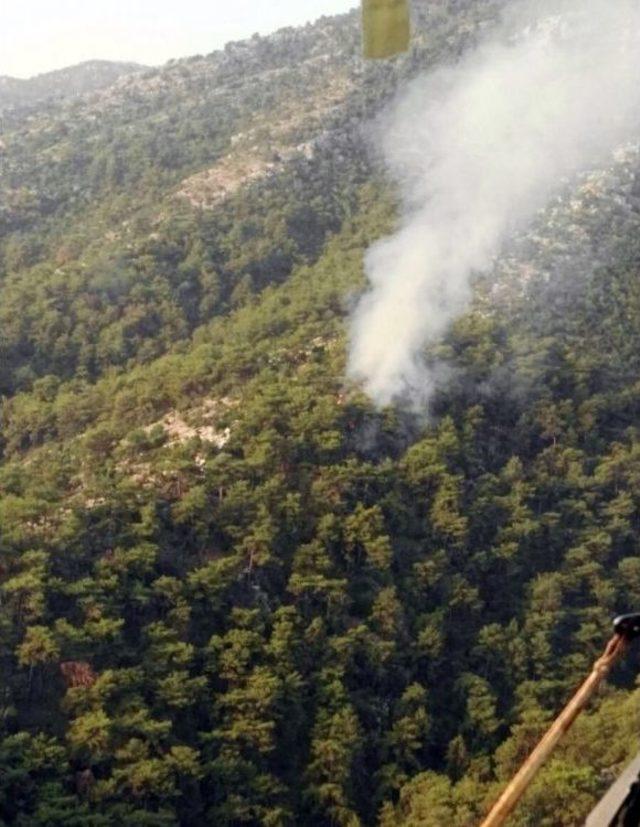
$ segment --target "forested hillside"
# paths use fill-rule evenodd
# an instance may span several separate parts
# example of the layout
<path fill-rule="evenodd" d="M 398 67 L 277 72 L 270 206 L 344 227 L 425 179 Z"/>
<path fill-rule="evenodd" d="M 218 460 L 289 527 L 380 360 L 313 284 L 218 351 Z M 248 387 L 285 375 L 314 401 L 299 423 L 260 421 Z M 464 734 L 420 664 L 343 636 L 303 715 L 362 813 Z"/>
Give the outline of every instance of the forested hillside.
<path fill-rule="evenodd" d="M 0 135 L 0 823 L 10 825 L 297 825 L 473 827 L 600 651 L 615 613 L 636 608 L 640 586 L 638 531 L 640 511 L 640 167 L 638 146 L 620 147 L 606 169 L 592 171 L 544 212 L 477 283 L 475 303 L 430 356 L 449 366 L 430 421 L 394 407 L 380 412 L 345 377 L 347 314 L 363 284 L 362 263 L 366 248 L 395 224 L 396 198 L 369 145 L 370 121 L 401 84 L 428 66 L 456 59 L 500 13 L 501 1 L 434 0 L 419 7 L 413 53 L 390 63 L 361 62 L 356 13 L 121 78 L 107 89 L 4 114 Z M 511 825 L 522 827 L 577 825 L 637 747 L 637 657 L 631 656 L 533 788 Z"/>
<path fill-rule="evenodd" d="M 23 110 L 34 106 L 38 106 L 52 99 L 76 98 L 87 93 L 99 90 L 112 85 L 121 77 L 144 69 L 142 65 L 128 63 L 92 60 L 65 69 L 52 71 L 26 79 L 22 79 L 5 76 L 0 76 L 0 112 L 17 108 Z"/>

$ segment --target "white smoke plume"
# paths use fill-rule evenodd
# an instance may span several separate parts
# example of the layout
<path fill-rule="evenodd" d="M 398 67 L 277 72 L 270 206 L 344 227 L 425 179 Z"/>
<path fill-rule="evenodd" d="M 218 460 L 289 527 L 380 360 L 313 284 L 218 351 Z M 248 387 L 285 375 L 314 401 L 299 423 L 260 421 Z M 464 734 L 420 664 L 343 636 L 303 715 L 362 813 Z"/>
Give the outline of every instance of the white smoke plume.
<path fill-rule="evenodd" d="M 380 406 L 400 400 L 427 407 L 436 379 L 421 357 L 426 346 L 435 343 L 470 302 L 472 276 L 490 266 L 508 239 L 529 224 L 539 210 L 576 175 L 606 161 L 615 146 L 638 135 L 640 128 L 640 0 L 532 0 L 510 4 L 504 24 L 457 65 L 437 70 L 413 82 L 383 119 L 382 148 L 391 172 L 402 188 L 403 212 L 397 233 L 375 244 L 366 255 L 366 271 L 371 288 L 360 300 L 352 320 L 349 372 Z"/>

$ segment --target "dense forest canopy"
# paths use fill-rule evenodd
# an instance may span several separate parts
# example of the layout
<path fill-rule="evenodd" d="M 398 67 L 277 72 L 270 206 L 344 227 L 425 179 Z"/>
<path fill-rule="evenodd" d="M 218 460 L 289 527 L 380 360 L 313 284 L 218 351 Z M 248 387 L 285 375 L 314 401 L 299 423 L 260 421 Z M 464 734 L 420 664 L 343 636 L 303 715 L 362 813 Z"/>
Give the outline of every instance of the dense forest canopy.
<path fill-rule="evenodd" d="M 345 319 L 364 282 L 361 262 L 368 245 L 395 226 L 397 200 L 367 143 L 371 120 L 402 83 L 429 65 L 455 60 L 501 12 L 498 0 L 420 3 L 413 52 L 392 63 L 364 64 L 359 58 L 356 14 L 228 46 L 224 51 L 124 76 L 104 90 L 5 109 L 0 134 L 0 823 L 10 825 L 297 825 L 473 827 L 602 648 L 613 614 L 637 606 L 640 581 L 638 534 L 640 511 L 640 167 L 638 146 L 620 147 L 606 169 L 592 171 L 548 208 L 477 283 L 474 304 L 429 356 L 448 366 L 431 421 L 393 407 L 381 411 L 344 379 L 347 343 Z M 516 827 L 577 826 L 637 745 L 637 657 L 631 656 L 544 772 L 511 823 Z"/>

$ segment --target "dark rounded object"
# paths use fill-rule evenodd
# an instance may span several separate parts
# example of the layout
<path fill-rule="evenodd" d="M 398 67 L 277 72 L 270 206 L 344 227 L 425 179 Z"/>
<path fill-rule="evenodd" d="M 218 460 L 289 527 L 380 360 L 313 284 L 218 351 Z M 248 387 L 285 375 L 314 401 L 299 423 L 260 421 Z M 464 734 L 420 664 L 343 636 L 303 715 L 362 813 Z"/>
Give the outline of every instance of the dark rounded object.
<path fill-rule="evenodd" d="M 640 613 L 633 614 L 627 614 L 619 616 L 614 621 L 614 631 L 619 635 L 629 640 L 635 639 L 640 636 Z"/>

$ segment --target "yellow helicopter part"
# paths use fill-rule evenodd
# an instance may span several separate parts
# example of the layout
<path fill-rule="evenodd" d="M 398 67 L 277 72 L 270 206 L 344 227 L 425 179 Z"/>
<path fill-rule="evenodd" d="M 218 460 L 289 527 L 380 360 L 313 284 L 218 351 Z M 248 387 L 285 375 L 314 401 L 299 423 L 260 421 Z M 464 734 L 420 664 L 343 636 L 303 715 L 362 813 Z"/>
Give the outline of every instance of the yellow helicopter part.
<path fill-rule="evenodd" d="M 409 0 L 362 0 L 364 54 L 365 58 L 376 59 L 382 59 L 391 57 L 409 49 L 411 33 Z"/>

